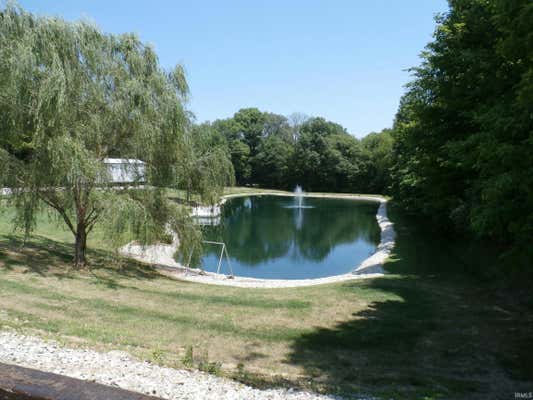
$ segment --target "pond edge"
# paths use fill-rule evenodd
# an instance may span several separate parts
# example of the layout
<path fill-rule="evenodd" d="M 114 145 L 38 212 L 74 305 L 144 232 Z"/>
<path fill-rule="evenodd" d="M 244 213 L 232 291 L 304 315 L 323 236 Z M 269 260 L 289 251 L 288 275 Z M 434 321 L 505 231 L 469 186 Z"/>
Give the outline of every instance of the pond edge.
<path fill-rule="evenodd" d="M 131 243 L 119 249 L 119 254 L 152 265 L 160 272 L 170 277 L 191 282 L 209 284 L 247 288 L 282 288 L 301 287 L 327 284 L 358 279 L 372 278 L 385 275 L 383 265 L 391 253 L 395 245 L 395 235 L 394 225 L 387 217 L 387 197 L 376 195 L 371 195 L 304 193 L 304 197 L 349 199 L 353 200 L 372 201 L 380 203 L 376 216 L 377 221 L 381 231 L 381 238 L 374 254 L 364 260 L 349 273 L 320 278 L 291 280 L 277 279 L 262 279 L 237 276 L 233 277 L 186 267 L 175 261 L 173 255 L 179 243 L 176 237 L 172 244 L 161 244 L 149 246 L 142 246 Z M 238 197 L 257 196 L 281 196 L 294 197 L 293 193 L 273 192 L 263 192 L 259 193 L 239 193 L 222 196 L 217 206 L 222 206 L 227 200 Z"/>

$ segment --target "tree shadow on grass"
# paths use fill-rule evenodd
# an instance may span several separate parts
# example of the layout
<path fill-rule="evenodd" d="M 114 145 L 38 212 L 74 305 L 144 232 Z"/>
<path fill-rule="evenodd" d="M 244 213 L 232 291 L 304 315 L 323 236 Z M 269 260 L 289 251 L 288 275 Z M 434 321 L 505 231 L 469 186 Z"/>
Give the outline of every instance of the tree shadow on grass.
<path fill-rule="evenodd" d="M 348 283 L 338 287 L 347 296 L 361 297 L 367 291 L 374 290 L 377 298 L 364 309 L 353 314 L 351 318 L 329 328 L 319 327 L 293 341 L 287 362 L 301 366 L 307 375 L 312 378 L 315 385 L 329 391 L 355 392 L 395 398 L 424 399 L 442 398 L 487 399 L 513 395 L 514 391 L 531 389 L 532 381 L 525 376 L 512 378 L 511 369 L 519 368 L 514 357 L 524 350 L 518 342 L 527 343 L 527 326 L 518 331 L 520 321 L 491 308 L 462 303 L 461 298 L 414 278 L 380 278 L 365 282 Z M 512 364 L 505 365 L 501 357 L 508 357 Z"/>
<path fill-rule="evenodd" d="M 502 274 L 496 275 L 497 271 L 501 272 L 500 257 L 502 253 L 502 249 L 493 243 L 458 235 L 448 235 L 436 231 L 425 220 L 404 214 L 396 206 L 390 206 L 389 211 L 389 216 L 394 223 L 394 227 L 397 235 L 395 247 L 385 267 L 388 272 L 405 275 L 423 277 L 438 278 L 452 283 L 477 284 L 483 283 L 488 285 L 500 281 Z"/>
<path fill-rule="evenodd" d="M 11 270 L 17 267 L 24 267 L 26 272 L 31 272 L 43 276 L 50 272 L 53 267 L 66 265 L 73 260 L 71 255 L 70 257 L 71 246 L 42 237 L 37 236 L 25 242 L 20 236 L 14 235 L 4 235 L 1 242 L 2 248 L 0 251 L 0 261 L 4 268 Z"/>
<path fill-rule="evenodd" d="M 426 378 L 421 378 L 411 372 L 417 367 L 418 358 L 415 353 L 422 350 L 424 339 L 430 337 L 438 328 L 436 306 L 431 297 L 424 291 L 411 286 L 413 282 L 402 282 L 397 285 L 386 279 L 376 279 L 367 283 L 347 283 L 338 288 L 347 296 L 357 296 L 361 289 L 387 291 L 382 300 L 371 302 L 367 308 L 352 315 L 352 319 L 341 322 L 332 328 L 318 328 L 300 337 L 293 342 L 288 362 L 302 366 L 307 374 L 314 378 L 315 384 L 331 390 L 373 392 L 374 387 L 380 388 L 377 394 L 383 394 L 397 387 L 424 386 L 433 383 Z"/>
<path fill-rule="evenodd" d="M 422 229 L 415 229 L 396 218 L 397 243 L 391 260 L 385 268 L 396 275 L 364 281 L 350 282 L 337 286 L 344 299 L 369 300 L 368 306 L 332 327 L 318 327 L 293 341 L 287 362 L 301 367 L 314 383 L 329 390 L 365 393 L 385 397 L 417 399 L 428 398 L 481 399 L 512 398 L 515 391 L 533 391 L 533 320 L 527 305 L 516 301 L 514 294 L 495 292 L 484 278 L 473 279 L 487 257 L 474 248 L 463 253 L 461 242 L 450 243 Z"/>
<path fill-rule="evenodd" d="M 17 268 L 23 268 L 23 273 L 33 273 L 43 276 L 51 275 L 61 279 L 72 279 L 76 272 L 73 268 L 73 245 L 66 243 L 55 241 L 45 237 L 37 235 L 33 236 L 26 242 L 18 235 L 4 235 L 0 242 L 0 266 L 9 270 L 13 270 Z M 149 280 L 163 277 L 155 269 L 148 265 L 121 257 L 111 251 L 90 248 L 87 253 L 89 266 L 84 272 L 96 279 L 95 283 L 114 289 L 122 287 L 116 280 L 122 278 Z"/>

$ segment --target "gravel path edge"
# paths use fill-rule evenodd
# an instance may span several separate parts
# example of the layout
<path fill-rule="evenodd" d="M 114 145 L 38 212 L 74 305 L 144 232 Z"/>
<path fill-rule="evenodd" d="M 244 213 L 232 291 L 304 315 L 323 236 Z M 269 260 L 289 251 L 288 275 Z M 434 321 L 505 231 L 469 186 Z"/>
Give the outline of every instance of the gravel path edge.
<path fill-rule="evenodd" d="M 161 367 L 145 361 L 138 361 L 125 352 L 116 350 L 103 353 L 88 349 L 75 349 L 64 347 L 54 341 L 46 341 L 40 338 L 23 335 L 13 331 L 0 331 L 0 362 L 30 368 L 103 384 L 171 400 L 338 400 L 343 398 L 333 395 L 323 395 L 315 393 L 284 388 L 269 389 L 261 390 L 224 378 L 197 371 L 184 370 Z M 357 397 L 362 400 L 367 398 Z"/>

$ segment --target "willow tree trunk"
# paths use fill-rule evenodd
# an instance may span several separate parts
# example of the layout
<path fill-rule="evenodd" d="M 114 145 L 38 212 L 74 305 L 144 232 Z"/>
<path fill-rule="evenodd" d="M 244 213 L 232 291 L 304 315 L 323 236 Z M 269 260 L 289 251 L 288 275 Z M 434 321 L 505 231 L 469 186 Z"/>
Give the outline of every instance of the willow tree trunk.
<path fill-rule="evenodd" d="M 87 240 L 87 236 L 86 227 L 84 223 L 77 223 L 77 229 L 75 237 L 75 252 L 74 263 L 76 268 L 82 268 L 86 266 L 86 256 Z"/>

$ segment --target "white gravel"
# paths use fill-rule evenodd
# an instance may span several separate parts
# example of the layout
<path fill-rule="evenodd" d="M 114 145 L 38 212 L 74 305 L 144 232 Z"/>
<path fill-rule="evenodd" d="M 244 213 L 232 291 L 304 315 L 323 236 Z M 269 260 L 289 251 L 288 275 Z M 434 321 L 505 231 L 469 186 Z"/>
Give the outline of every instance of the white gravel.
<path fill-rule="evenodd" d="M 377 221 L 381 231 L 381 239 L 375 253 L 358 265 L 349 273 L 322 278 L 293 280 L 271 279 L 260 279 L 236 276 L 229 278 L 225 275 L 208 272 L 201 273 L 196 269 L 190 269 L 176 262 L 173 256 L 179 243 L 176 237 L 171 245 L 162 244 L 147 246 L 140 246 L 132 242 L 118 250 L 122 255 L 133 258 L 139 261 L 149 263 L 164 273 L 176 278 L 193 282 L 209 284 L 250 288 L 284 288 L 310 286 L 344 281 L 377 277 L 384 275 L 383 264 L 390 254 L 395 244 L 395 233 L 393 223 L 388 219 L 386 205 L 388 200 L 381 196 L 347 195 L 313 194 L 305 194 L 306 197 L 317 197 L 342 198 L 355 200 L 372 201 L 380 203 L 376 216 Z M 247 194 L 238 194 L 223 196 L 220 205 L 230 198 L 255 195 L 256 196 L 266 195 L 293 196 L 292 194 L 271 192 L 267 193 Z"/>
<path fill-rule="evenodd" d="M 62 347 L 56 342 L 23 335 L 9 331 L 0 332 L 0 362 L 17 365 L 95 382 L 168 399 L 221 400 L 323 400 L 342 399 L 337 396 L 322 395 L 290 389 L 275 389 L 259 390 L 225 378 L 218 377 L 197 371 L 180 370 L 160 367 L 147 362 L 139 362 L 124 352 L 114 351 L 103 353 L 85 349 L 71 349 Z"/>

